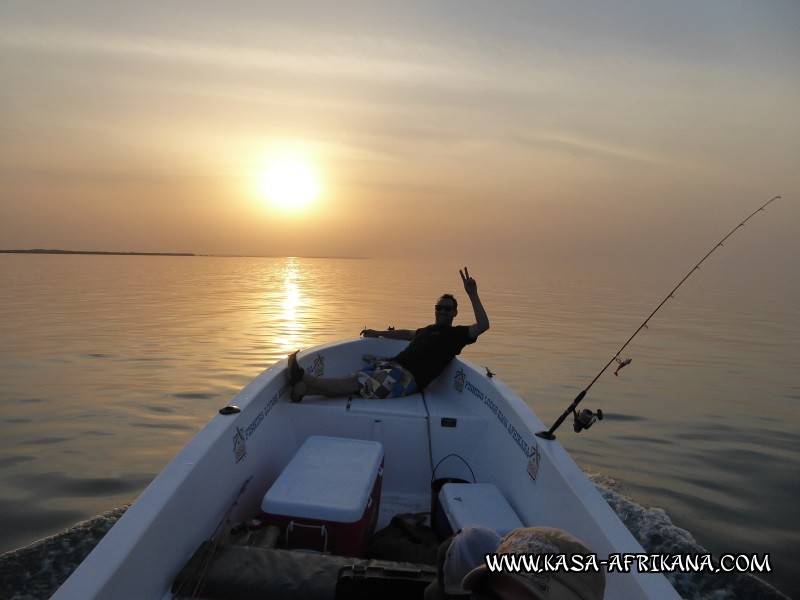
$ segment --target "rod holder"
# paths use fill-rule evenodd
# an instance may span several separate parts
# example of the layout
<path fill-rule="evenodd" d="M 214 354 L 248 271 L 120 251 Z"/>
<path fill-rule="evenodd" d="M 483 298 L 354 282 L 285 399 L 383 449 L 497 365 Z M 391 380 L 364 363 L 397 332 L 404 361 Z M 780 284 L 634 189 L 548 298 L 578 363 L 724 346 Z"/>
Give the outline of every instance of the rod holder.
<path fill-rule="evenodd" d="M 554 433 L 566 419 L 575 409 L 585 396 L 588 390 L 588 388 L 581 391 L 571 404 L 562 414 L 548 431 L 542 431 L 535 434 L 537 436 L 544 439 L 551 440 L 557 439 Z"/>

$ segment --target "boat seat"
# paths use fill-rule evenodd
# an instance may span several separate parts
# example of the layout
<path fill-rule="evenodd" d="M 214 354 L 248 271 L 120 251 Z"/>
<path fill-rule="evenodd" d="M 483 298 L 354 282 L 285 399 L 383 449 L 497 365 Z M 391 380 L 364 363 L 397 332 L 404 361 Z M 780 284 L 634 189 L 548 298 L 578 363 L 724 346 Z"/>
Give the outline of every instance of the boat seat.
<path fill-rule="evenodd" d="M 467 526 L 474 525 L 482 525 L 503 536 L 513 530 L 524 526 L 518 516 L 496 485 L 488 483 L 445 483 L 440 490 L 437 506 L 437 535 L 442 539 Z"/>
<path fill-rule="evenodd" d="M 424 419 L 428 417 L 423 400 L 422 394 L 416 393 L 400 398 L 376 399 L 366 399 L 359 397 L 353 397 L 348 399 L 347 408 L 348 412 L 356 414 L 377 414 L 384 416 L 414 417 Z"/>

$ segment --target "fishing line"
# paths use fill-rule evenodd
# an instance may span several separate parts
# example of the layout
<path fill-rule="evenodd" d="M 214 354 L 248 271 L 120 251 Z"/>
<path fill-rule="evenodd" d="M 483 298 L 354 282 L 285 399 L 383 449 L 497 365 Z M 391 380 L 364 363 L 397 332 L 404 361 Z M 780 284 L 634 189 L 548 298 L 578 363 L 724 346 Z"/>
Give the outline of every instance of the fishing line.
<path fill-rule="evenodd" d="M 207 573 L 214 560 L 221 538 L 222 528 L 231 524 L 231 516 L 239 501 L 254 477 L 250 476 L 241 486 L 238 493 L 212 535 L 211 539 L 202 544 L 179 574 L 178 578 L 185 572 L 185 576 L 179 584 L 177 579 L 173 584 L 172 593 L 172 600 L 178 600 L 198 598 L 203 590 Z"/>
<path fill-rule="evenodd" d="M 643 329 L 647 328 L 649 322 L 653 317 L 670 299 L 674 298 L 674 294 L 695 271 L 699 270 L 700 266 L 738 230 L 743 227 L 753 216 L 762 211 L 770 204 L 781 197 L 777 195 L 757 209 L 735 227 L 706 254 L 667 295 L 634 332 L 605 366 L 600 371 L 589 384 L 586 388 L 582 390 L 569 406 L 548 431 L 542 431 L 535 434 L 539 437 L 550 440 L 555 439 L 554 431 L 565 421 L 571 412 L 574 416 L 576 432 L 586 429 L 594 423 L 596 419 L 602 419 L 602 413 L 599 409 L 596 414 L 589 410 L 585 410 L 578 413 L 575 409 L 595 383 L 614 362 L 619 363 L 614 375 L 618 375 L 620 370 L 630 363 L 631 359 L 622 360 L 620 355 L 631 342 Z"/>

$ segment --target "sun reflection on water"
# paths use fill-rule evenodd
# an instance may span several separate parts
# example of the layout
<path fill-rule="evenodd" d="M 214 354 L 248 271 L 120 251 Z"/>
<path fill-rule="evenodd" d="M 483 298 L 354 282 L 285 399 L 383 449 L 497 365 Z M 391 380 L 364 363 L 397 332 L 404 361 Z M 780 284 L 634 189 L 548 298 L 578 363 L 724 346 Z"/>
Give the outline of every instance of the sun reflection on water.
<path fill-rule="evenodd" d="M 282 309 L 283 307 L 282 317 L 286 322 L 294 323 L 297 316 L 297 309 L 300 303 L 301 297 L 300 291 L 297 282 L 295 281 L 298 277 L 297 268 L 295 263 L 290 263 L 286 269 L 284 277 L 284 296 L 282 302 Z"/>
<path fill-rule="evenodd" d="M 280 312 L 275 324 L 275 333 L 269 343 L 284 355 L 305 346 L 305 333 L 303 323 L 309 320 L 307 313 L 313 304 L 302 290 L 305 277 L 304 267 L 299 259 L 287 258 L 280 267 L 282 284 L 279 293 Z"/>

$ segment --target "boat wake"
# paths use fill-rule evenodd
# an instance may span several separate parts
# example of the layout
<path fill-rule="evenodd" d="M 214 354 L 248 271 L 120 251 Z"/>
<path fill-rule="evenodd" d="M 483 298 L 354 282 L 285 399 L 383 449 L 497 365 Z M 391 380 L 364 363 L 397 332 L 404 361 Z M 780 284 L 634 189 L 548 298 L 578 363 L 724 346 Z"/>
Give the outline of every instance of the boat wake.
<path fill-rule="evenodd" d="M 96 516 L 80 523 L 56 535 L 43 539 L 28 546 L 0 555 L 0 597 L 12 600 L 34 600 L 50 598 L 124 513 L 128 506 L 123 506 Z"/>
<path fill-rule="evenodd" d="M 611 507 L 648 554 L 708 554 L 707 550 L 697 543 L 689 532 L 675 525 L 663 509 L 643 507 L 618 492 L 619 483 L 603 474 L 586 474 Z M 701 572 L 703 573 L 670 573 L 664 574 L 682 598 L 689 599 L 749 600 L 755 598 L 770 600 L 790 600 L 773 586 L 750 574 Z"/>
<path fill-rule="evenodd" d="M 128 507 L 117 508 L 80 523 L 61 533 L 16 550 L 0 555 L 0 597 L 16 600 L 34 600 L 50 598 L 123 514 Z M 646 508 L 619 493 L 619 483 L 601 474 L 586 474 L 590 480 L 643 547 L 647 553 L 689 554 L 706 553 L 689 532 L 674 525 L 665 511 L 659 508 Z M 753 575 L 729 573 L 679 573 L 666 576 L 682 598 L 689 600 L 712 598 L 720 600 L 759 599 L 789 600 L 781 592 Z"/>

